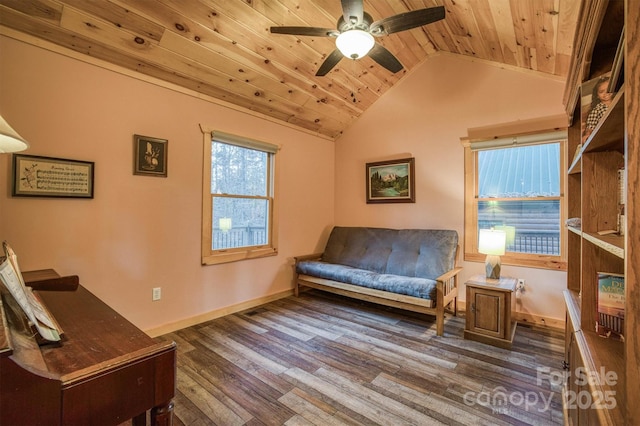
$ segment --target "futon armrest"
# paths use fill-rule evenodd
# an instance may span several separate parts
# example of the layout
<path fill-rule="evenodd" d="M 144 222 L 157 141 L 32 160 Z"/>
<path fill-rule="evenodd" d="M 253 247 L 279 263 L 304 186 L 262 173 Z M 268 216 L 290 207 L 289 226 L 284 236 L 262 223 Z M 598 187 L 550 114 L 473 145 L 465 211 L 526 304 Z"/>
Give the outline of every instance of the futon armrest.
<path fill-rule="evenodd" d="M 457 275 L 463 268 L 461 267 L 456 267 L 451 270 L 447 272 L 436 278 L 435 280 L 439 282 L 443 282 L 448 280 Z"/>
<path fill-rule="evenodd" d="M 316 260 L 321 259 L 321 258 L 323 254 L 321 251 L 321 253 L 307 254 L 308 255 L 295 256 L 294 259 L 296 264 L 301 261 L 310 260 Z"/>

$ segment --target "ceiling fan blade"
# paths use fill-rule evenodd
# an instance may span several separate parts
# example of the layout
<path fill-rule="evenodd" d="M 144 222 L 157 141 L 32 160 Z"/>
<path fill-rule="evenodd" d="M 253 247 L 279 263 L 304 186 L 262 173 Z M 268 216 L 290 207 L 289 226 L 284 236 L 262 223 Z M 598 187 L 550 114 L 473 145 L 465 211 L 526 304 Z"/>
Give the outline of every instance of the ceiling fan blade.
<path fill-rule="evenodd" d="M 304 36 L 327 37 L 336 37 L 340 34 L 336 29 L 320 28 L 312 27 L 290 26 L 283 26 L 279 27 L 270 27 L 270 33 L 284 34 Z"/>
<path fill-rule="evenodd" d="M 377 42 L 368 54 L 373 60 L 385 68 L 394 73 L 395 73 L 403 69 L 403 66 L 393 54 L 388 50 Z"/>
<path fill-rule="evenodd" d="M 363 0 L 341 0 L 344 21 L 349 24 L 359 24 L 363 22 L 363 16 L 364 12 L 363 5 Z"/>
<path fill-rule="evenodd" d="M 315 76 L 323 76 L 327 74 L 344 56 L 339 49 L 335 49 L 325 60 L 318 70 Z"/>
<path fill-rule="evenodd" d="M 435 7 L 417 10 L 404 13 L 385 18 L 375 22 L 371 25 L 370 29 L 371 35 L 379 35 L 390 34 L 411 29 L 444 19 L 445 15 L 445 9 L 443 5 Z"/>

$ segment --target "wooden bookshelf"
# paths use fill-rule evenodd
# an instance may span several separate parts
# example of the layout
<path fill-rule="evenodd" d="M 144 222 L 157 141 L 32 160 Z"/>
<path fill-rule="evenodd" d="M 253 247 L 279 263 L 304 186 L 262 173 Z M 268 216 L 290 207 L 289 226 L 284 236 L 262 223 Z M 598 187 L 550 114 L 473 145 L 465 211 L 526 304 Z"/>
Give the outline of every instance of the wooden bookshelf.
<path fill-rule="evenodd" d="M 640 9 L 630 1 L 609 1 L 582 2 L 567 92 L 567 110 L 573 120 L 569 131 L 568 154 L 575 155 L 567 173 L 567 217 L 580 217 L 581 227 L 568 227 L 567 289 L 564 294 L 567 311 L 565 364 L 569 374 L 564 387 L 565 421 L 568 425 L 611 425 L 640 424 L 640 404 L 628 403 L 627 395 L 640 395 L 640 325 L 638 319 L 640 312 L 640 244 L 640 214 L 634 203 L 637 198 L 635 193 L 640 183 L 640 108 L 635 100 L 640 99 L 640 79 L 637 74 L 640 63 Z M 598 283 L 597 272 L 623 273 L 625 280 L 625 319 L 624 340 L 599 336 L 596 332 Z M 613 84 L 617 91 L 605 115 L 587 139 L 582 142 L 581 119 L 585 115 L 578 100 L 581 84 L 613 69 L 616 74 L 622 62 L 624 67 L 621 79 Z M 624 166 L 626 172 L 626 229 L 618 231 L 618 170 Z M 582 391 L 596 402 L 596 396 L 610 396 L 594 406 L 571 404 L 571 398 Z M 574 381 L 577 370 L 594 378 L 585 384 Z"/>

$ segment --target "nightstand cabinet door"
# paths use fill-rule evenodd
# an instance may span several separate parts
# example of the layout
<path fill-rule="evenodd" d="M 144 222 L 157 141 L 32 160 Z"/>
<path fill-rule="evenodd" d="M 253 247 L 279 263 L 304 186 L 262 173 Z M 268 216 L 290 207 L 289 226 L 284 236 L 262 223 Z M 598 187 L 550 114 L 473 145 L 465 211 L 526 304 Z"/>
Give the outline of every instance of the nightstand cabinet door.
<path fill-rule="evenodd" d="M 511 295 L 502 291 L 469 287 L 469 292 L 468 299 L 471 303 L 470 308 L 468 330 L 485 335 L 503 339 L 507 338 L 506 332 L 507 328 L 505 314 L 505 306 L 509 304 L 507 298 Z"/>

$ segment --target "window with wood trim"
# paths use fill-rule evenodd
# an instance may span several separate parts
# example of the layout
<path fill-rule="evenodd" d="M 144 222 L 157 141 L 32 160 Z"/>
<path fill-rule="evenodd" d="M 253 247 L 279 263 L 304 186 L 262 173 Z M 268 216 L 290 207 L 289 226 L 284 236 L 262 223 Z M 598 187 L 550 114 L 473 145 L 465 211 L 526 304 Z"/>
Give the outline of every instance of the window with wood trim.
<path fill-rule="evenodd" d="M 203 209 L 202 230 L 202 264 L 215 264 L 268 256 L 277 254 L 274 205 L 275 158 L 278 147 L 268 143 L 240 137 L 217 131 L 204 131 Z"/>
<path fill-rule="evenodd" d="M 561 270 L 566 269 L 566 256 L 564 223 L 566 218 L 564 196 L 566 161 L 565 149 L 567 132 L 551 132 L 480 141 L 463 141 L 465 152 L 465 261 L 484 261 L 486 256 L 478 252 L 478 235 L 480 229 L 503 229 L 507 235 L 506 254 L 500 258 L 503 264 Z"/>

